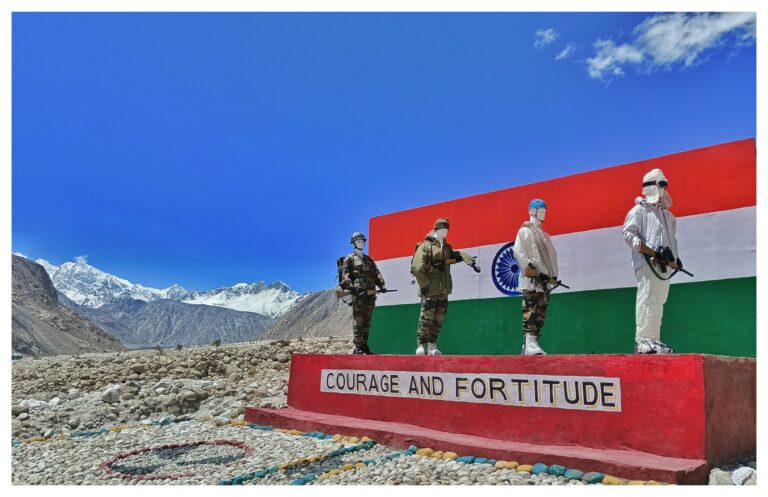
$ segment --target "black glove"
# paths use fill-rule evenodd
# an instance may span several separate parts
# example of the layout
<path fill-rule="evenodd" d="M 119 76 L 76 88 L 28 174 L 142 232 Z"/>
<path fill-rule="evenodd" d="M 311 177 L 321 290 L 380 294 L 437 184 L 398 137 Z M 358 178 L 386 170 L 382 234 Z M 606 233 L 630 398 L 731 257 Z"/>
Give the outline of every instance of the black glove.
<path fill-rule="evenodd" d="M 550 281 L 550 277 L 547 275 L 543 273 L 539 273 L 538 278 L 541 282 L 541 283 L 545 285 Z"/>
<path fill-rule="evenodd" d="M 475 263 L 474 262 L 471 266 L 473 270 L 477 273 L 479 273 L 481 272 L 481 268 Z"/>
<path fill-rule="evenodd" d="M 680 258 L 677 258 L 676 262 L 679 270 L 682 269 L 683 269 L 683 264 Z"/>
<path fill-rule="evenodd" d="M 421 296 L 426 297 L 428 294 L 429 290 L 429 286 L 426 286 L 420 289 L 420 294 Z"/>

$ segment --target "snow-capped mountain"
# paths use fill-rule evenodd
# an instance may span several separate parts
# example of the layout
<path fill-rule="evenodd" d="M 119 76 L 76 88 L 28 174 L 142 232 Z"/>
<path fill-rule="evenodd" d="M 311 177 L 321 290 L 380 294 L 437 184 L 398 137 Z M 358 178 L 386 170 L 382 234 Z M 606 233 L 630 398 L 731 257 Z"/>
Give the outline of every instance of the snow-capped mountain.
<path fill-rule="evenodd" d="M 273 318 L 284 314 L 301 296 L 282 282 L 278 282 L 268 285 L 263 282 L 249 284 L 243 283 L 208 291 L 189 291 L 176 284 L 164 289 L 158 289 L 136 284 L 98 269 L 88 264 L 84 258 L 78 257 L 75 262 L 69 262 L 56 266 L 43 259 L 37 259 L 37 263 L 43 266 L 50 277 L 56 289 L 77 304 L 93 308 L 97 308 L 115 301 L 129 299 L 151 302 L 164 299 L 180 301 L 184 303 L 217 306 L 239 311 L 257 313 Z"/>
<path fill-rule="evenodd" d="M 283 314 L 301 298 L 300 294 L 290 288 L 282 282 L 277 282 L 267 286 L 263 281 L 258 283 L 239 283 L 233 286 L 207 291 L 198 291 L 190 292 L 180 298 L 183 303 L 217 306 L 247 312 L 253 312 L 274 318 Z"/>
<path fill-rule="evenodd" d="M 59 266 L 54 265 L 43 259 L 35 261 L 44 267 L 48 273 L 56 289 L 78 304 L 96 308 L 113 301 L 123 299 L 135 299 L 149 302 L 162 299 L 178 299 L 188 291 L 176 284 L 164 289 L 157 289 L 136 284 L 100 270 L 88 264 L 84 258 L 77 258 L 76 262 L 67 262 Z"/>

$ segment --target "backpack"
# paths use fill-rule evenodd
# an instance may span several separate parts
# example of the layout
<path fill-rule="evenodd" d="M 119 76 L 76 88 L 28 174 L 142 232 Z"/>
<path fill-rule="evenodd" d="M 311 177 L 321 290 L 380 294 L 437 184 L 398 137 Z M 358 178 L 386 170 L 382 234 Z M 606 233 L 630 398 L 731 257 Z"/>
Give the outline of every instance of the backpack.
<path fill-rule="evenodd" d="M 342 256 L 337 259 L 337 281 L 340 286 L 341 283 L 344 264 L 345 261 L 347 256 Z"/>

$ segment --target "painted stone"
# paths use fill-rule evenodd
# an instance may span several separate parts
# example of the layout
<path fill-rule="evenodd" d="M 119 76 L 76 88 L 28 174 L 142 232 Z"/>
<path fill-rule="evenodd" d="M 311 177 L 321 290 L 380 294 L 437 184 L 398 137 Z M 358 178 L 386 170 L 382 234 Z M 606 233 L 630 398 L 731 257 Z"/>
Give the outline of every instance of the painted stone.
<path fill-rule="evenodd" d="M 566 479 L 572 480 L 575 479 L 582 479 L 583 475 L 585 474 L 581 471 L 576 469 L 567 469 L 563 475 Z"/>
<path fill-rule="evenodd" d="M 529 473 L 533 470 L 533 466 L 531 465 L 518 465 L 517 470 L 520 473 L 526 472 Z"/>
<path fill-rule="evenodd" d="M 548 473 L 551 475 L 557 476 L 561 476 L 565 474 L 566 469 L 564 466 L 558 465 L 550 465 Z"/>
<path fill-rule="evenodd" d="M 601 483 L 604 477 L 603 473 L 595 472 L 588 472 L 582 476 L 582 481 L 587 482 L 585 483 L 592 484 Z"/>
<path fill-rule="evenodd" d="M 628 483 L 624 480 L 613 476 L 607 475 L 605 475 L 602 481 L 603 486 L 604 485 L 625 485 Z"/>
<path fill-rule="evenodd" d="M 542 463 L 536 463 L 533 467 L 531 473 L 535 475 L 548 472 L 549 468 L 548 466 Z"/>

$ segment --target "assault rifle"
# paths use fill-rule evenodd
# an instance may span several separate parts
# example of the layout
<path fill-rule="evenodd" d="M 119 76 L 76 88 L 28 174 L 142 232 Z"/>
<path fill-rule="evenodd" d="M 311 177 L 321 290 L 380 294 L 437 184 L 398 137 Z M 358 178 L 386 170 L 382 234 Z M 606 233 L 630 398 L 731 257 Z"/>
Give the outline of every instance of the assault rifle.
<path fill-rule="evenodd" d="M 337 298 L 342 298 L 347 296 L 354 295 L 359 296 L 363 294 L 371 295 L 375 295 L 381 293 L 388 293 L 395 292 L 398 290 L 392 290 L 386 289 L 388 290 L 371 290 L 359 292 L 354 292 L 347 290 L 336 290 L 335 294 Z"/>
<path fill-rule="evenodd" d="M 472 256 L 472 263 L 468 265 L 477 273 L 481 273 L 481 268 L 477 264 L 476 260 L 478 256 Z M 464 261 L 460 258 L 455 259 L 451 258 L 445 260 L 445 265 L 455 264 Z M 433 263 L 434 266 L 439 266 L 441 263 Z"/>
<path fill-rule="evenodd" d="M 668 279 L 670 278 L 679 271 L 684 273 L 691 277 L 695 277 L 692 273 L 684 269 L 683 268 L 681 260 L 678 258 L 676 259 L 673 254 L 670 247 L 665 247 L 661 246 L 656 249 L 654 258 L 659 267 L 662 274 L 667 273 L 667 267 L 671 263 L 675 263 L 677 267 L 673 273 L 667 278 L 663 278 L 657 274 L 652 264 L 651 259 L 648 255 L 644 254 L 647 262 L 656 276 L 662 279 Z"/>

